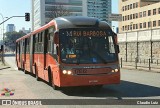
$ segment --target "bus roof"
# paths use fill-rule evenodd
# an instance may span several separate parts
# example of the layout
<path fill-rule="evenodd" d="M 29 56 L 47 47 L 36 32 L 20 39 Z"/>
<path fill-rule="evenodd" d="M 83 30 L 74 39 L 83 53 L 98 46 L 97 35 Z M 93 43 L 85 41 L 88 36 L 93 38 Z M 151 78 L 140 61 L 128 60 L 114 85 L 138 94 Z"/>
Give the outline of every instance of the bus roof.
<path fill-rule="evenodd" d="M 100 21 L 99 19 L 91 17 L 77 16 L 67 16 L 65 17 L 61 17 L 55 18 L 55 21 L 57 25 L 58 30 L 59 29 L 69 28 L 73 28 L 88 27 L 92 27 L 101 28 L 105 28 L 110 29 L 110 27 L 107 22 L 104 21 Z"/>
<path fill-rule="evenodd" d="M 59 17 L 52 20 L 47 24 L 30 33 L 16 40 L 16 42 L 21 40 L 22 39 L 26 38 L 42 31 L 54 25 L 56 30 L 58 31 L 60 29 L 75 28 L 80 28 L 89 27 L 96 28 L 111 29 L 107 22 L 103 21 L 100 21 L 99 19 L 91 17 L 77 16 L 67 16 L 63 17 Z"/>

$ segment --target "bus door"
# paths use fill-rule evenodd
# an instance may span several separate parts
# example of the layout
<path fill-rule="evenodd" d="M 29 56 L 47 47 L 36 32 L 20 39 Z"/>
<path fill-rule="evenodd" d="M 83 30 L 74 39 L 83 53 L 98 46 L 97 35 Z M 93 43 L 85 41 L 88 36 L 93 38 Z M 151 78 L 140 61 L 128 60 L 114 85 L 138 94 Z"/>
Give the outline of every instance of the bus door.
<path fill-rule="evenodd" d="M 20 41 L 20 58 L 21 68 L 23 69 L 24 68 L 23 65 L 23 57 L 22 53 L 23 55 L 24 44 L 24 40 Z"/>
<path fill-rule="evenodd" d="M 47 61 L 48 56 L 47 58 L 48 50 L 48 30 L 45 30 L 44 35 L 44 51 L 43 49 L 44 56 L 44 70 L 46 70 L 48 65 L 47 63 L 48 59 Z"/>
<path fill-rule="evenodd" d="M 49 33 L 48 29 L 44 31 L 44 39 L 43 37 L 44 41 L 44 52 L 43 50 L 44 56 L 44 68 L 43 66 L 44 70 L 44 77 L 47 82 L 49 79 L 48 74 L 49 76 L 48 71 L 48 70 L 50 63 L 50 58 L 51 60 L 50 55 L 50 48 L 52 47 L 51 42 L 51 35 L 50 37 Z"/>

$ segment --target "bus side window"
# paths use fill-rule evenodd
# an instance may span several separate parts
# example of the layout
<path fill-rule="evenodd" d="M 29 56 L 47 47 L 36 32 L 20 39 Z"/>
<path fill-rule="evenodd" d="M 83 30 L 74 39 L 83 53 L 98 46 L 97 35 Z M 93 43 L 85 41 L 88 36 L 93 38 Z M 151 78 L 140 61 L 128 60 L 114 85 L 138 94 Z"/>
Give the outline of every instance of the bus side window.
<path fill-rule="evenodd" d="M 35 51 L 37 54 L 38 50 L 38 34 L 36 34 L 35 39 Z"/>
<path fill-rule="evenodd" d="M 50 52 L 51 54 L 52 46 L 52 42 L 51 44 L 52 40 L 52 34 L 50 33 L 48 33 L 48 49 L 47 49 L 49 54 Z"/>
<path fill-rule="evenodd" d="M 29 50 L 30 43 L 30 40 L 29 39 L 31 38 L 27 38 L 26 41 L 26 53 L 29 53 L 30 48 Z"/>
<path fill-rule="evenodd" d="M 36 45 L 36 35 L 34 33 L 33 38 L 33 53 L 35 53 Z"/>
<path fill-rule="evenodd" d="M 42 33 L 38 33 L 38 52 L 43 52 L 43 46 L 42 43 L 43 45 L 42 40 L 43 40 L 42 37 Z"/>
<path fill-rule="evenodd" d="M 44 53 L 45 55 L 48 51 L 48 30 L 47 28 L 44 32 Z"/>

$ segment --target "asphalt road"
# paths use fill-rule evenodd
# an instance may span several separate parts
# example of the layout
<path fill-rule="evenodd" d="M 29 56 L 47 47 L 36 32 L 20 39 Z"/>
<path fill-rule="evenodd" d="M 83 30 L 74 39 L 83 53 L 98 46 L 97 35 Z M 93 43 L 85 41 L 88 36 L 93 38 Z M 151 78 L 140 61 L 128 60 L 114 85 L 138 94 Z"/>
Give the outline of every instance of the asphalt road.
<path fill-rule="evenodd" d="M 7 88 L 15 90 L 13 96 L 0 96 L 0 99 L 114 99 L 118 100 L 131 99 L 160 99 L 160 73 L 150 72 L 141 71 L 135 70 L 131 70 L 121 69 L 121 83 L 118 85 L 107 85 L 103 87 L 100 91 L 96 91 L 91 87 L 79 87 L 63 88 L 59 90 L 53 90 L 52 87 L 43 81 L 36 81 L 36 80 L 32 75 L 26 74 L 25 74 L 21 71 L 15 70 L 17 69 L 15 63 L 15 57 L 13 56 L 9 56 L 5 57 L 5 61 L 9 65 L 2 68 L 2 65 L 0 68 L 0 89 Z M 73 105 L 69 106 L 65 105 L 58 106 L 60 105 L 56 105 L 54 106 L 39 106 L 40 108 L 47 107 L 51 108 L 55 107 L 72 108 L 80 108 L 82 107 L 91 108 L 93 107 L 100 108 L 98 107 L 105 108 L 110 106 L 102 105 L 86 105 L 88 106 L 80 105 Z M 112 105 L 113 108 L 131 108 L 134 106 L 128 105 L 122 105 L 118 106 L 116 105 Z M 144 105 L 140 108 L 146 107 L 150 108 L 154 106 L 150 105 Z M 160 108 L 160 104 L 153 107 L 156 108 Z M 135 105 L 134 107 L 139 107 L 139 105 Z M 17 105 L 13 107 L 17 108 Z"/>

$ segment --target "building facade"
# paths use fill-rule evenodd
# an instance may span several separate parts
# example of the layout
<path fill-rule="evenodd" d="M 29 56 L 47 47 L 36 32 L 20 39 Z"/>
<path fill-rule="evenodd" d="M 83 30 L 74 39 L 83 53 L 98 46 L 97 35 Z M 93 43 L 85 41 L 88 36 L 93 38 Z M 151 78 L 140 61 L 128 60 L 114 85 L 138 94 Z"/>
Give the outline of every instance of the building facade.
<path fill-rule="evenodd" d="M 160 14 L 160 1 L 158 0 L 119 0 L 119 10 L 121 15 L 122 13 L 122 20 L 119 24 L 119 31 L 120 33 L 128 31 L 134 31 L 145 30 L 149 29 L 160 28 L 160 18 L 159 20 Z"/>
<path fill-rule="evenodd" d="M 34 30 L 42 26 L 47 23 L 52 19 L 54 18 L 53 14 L 55 9 L 56 11 L 58 7 L 56 6 L 61 6 L 68 11 L 70 16 L 83 16 L 96 17 L 100 19 L 100 20 L 107 21 L 111 26 L 111 21 L 108 20 L 108 16 L 111 12 L 111 0 L 32 0 L 32 30 Z M 64 9 L 60 9 L 58 10 L 62 10 Z"/>
<path fill-rule="evenodd" d="M 11 32 L 15 31 L 15 25 L 13 24 L 7 24 L 6 31 L 7 32 Z"/>
<path fill-rule="evenodd" d="M 34 30 L 42 26 L 50 21 L 50 20 L 54 18 L 53 14 L 55 9 L 59 11 L 62 11 L 63 9 L 68 12 L 67 15 L 78 16 L 82 16 L 82 0 L 32 0 L 32 30 Z"/>
<path fill-rule="evenodd" d="M 109 13 L 110 15 L 112 11 L 111 6 L 111 0 L 87 0 L 87 16 L 91 17 L 95 17 L 100 19 L 101 20 L 105 21 L 111 26 L 112 26 L 111 23 L 112 22 L 108 20 Z"/>
<path fill-rule="evenodd" d="M 121 15 L 122 13 L 122 20 L 123 21 L 119 22 L 119 29 L 118 40 L 120 47 L 121 51 L 120 52 L 120 59 L 121 57 L 126 61 L 135 61 L 136 59 L 139 61 L 143 60 L 144 61 L 149 59 L 154 62 L 156 62 L 156 60 L 160 58 L 160 0 L 119 0 L 119 10 Z"/>
<path fill-rule="evenodd" d="M 30 27 L 27 31 L 24 27 L 20 30 L 18 31 L 21 31 L 26 34 L 30 33 L 31 32 L 31 28 Z"/>

